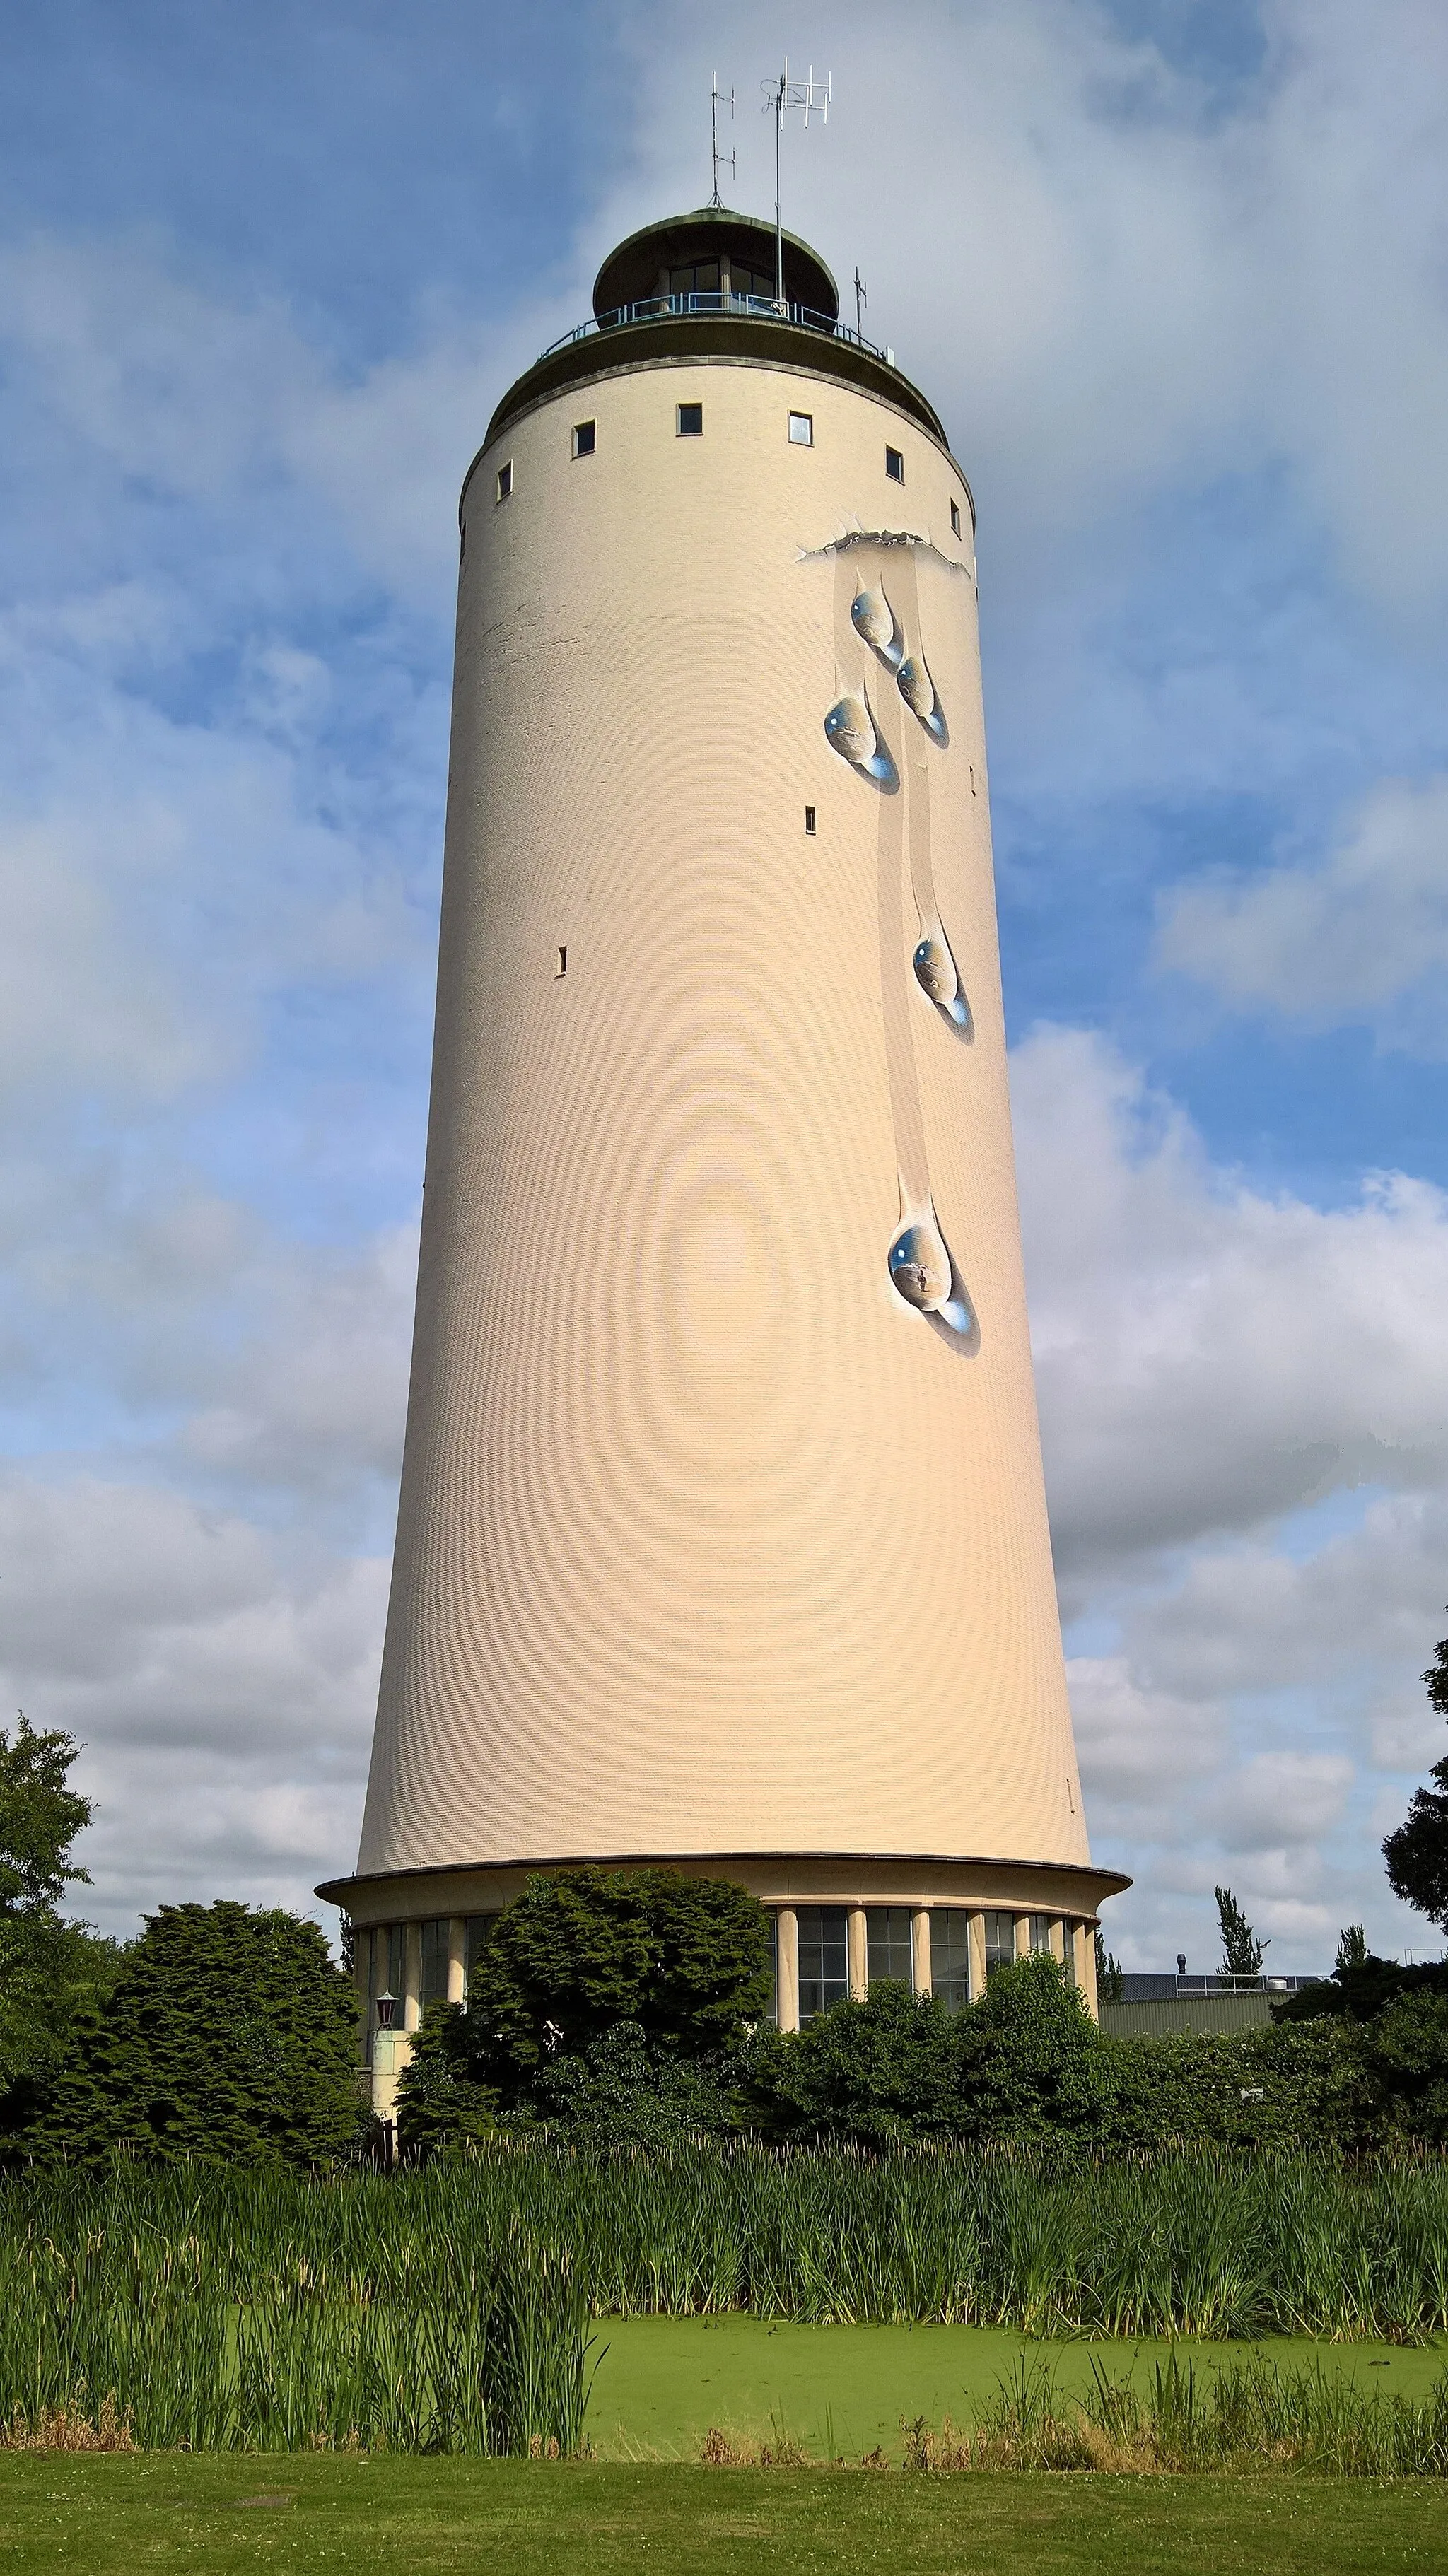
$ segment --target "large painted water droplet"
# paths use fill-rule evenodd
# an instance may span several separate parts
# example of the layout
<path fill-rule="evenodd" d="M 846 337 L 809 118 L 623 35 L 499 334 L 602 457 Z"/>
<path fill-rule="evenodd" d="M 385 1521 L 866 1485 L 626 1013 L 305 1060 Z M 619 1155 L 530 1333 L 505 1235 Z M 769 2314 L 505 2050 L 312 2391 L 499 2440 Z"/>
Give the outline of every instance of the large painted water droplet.
<path fill-rule="evenodd" d="M 951 1298 L 952 1263 L 943 1238 L 931 1218 L 917 1219 L 903 1226 L 891 1243 L 888 1256 L 889 1276 L 901 1297 L 920 1312 L 935 1312 Z"/>
<path fill-rule="evenodd" d="M 913 966 L 919 984 L 930 1000 L 960 1029 L 970 1028 L 970 1012 L 962 990 L 958 970 L 942 926 L 936 921 L 918 942 L 913 955 Z"/>
<path fill-rule="evenodd" d="M 875 651 L 892 671 L 898 671 L 904 651 L 904 639 L 882 586 L 861 589 L 853 600 L 850 613 L 856 631 L 870 648 Z"/>
<path fill-rule="evenodd" d="M 897 774 L 889 752 L 881 739 L 864 693 L 844 692 L 830 708 L 824 720 L 824 729 L 831 746 L 849 763 L 877 783 L 892 788 L 897 782 Z"/>
<path fill-rule="evenodd" d="M 948 740 L 948 732 L 933 681 L 922 655 L 913 652 L 902 660 L 896 673 L 897 685 L 904 700 L 932 738 L 944 745 Z"/>
<path fill-rule="evenodd" d="M 846 692 L 831 706 L 823 722 L 826 735 L 833 748 L 854 765 L 863 765 L 875 752 L 877 740 L 873 719 L 862 695 Z"/>
<path fill-rule="evenodd" d="M 975 1332 L 975 1319 L 965 1290 L 931 1205 L 903 1222 L 889 1248 L 888 1265 L 892 1283 L 903 1299 L 918 1312 L 963 1341 L 969 1341 Z"/>

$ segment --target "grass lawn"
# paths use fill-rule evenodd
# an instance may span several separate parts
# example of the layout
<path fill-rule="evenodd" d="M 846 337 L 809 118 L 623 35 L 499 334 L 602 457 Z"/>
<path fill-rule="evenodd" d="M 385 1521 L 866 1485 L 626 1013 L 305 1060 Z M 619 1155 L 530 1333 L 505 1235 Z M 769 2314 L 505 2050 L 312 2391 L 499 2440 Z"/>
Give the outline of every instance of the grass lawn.
<path fill-rule="evenodd" d="M 742 2471 L 595 2463 L 556 2466 L 459 2460 L 138 2456 L 70 2458 L 11 2455 L 0 2461 L 0 2562 L 8 2576 L 213 2576 L 213 2571 L 272 2570 L 279 2576 L 454 2576 L 637 2576 L 757 2576 L 757 2570 L 829 2576 L 1096 2576 L 1117 2568 L 1137 2576 L 1254 2576 L 1255 2570 L 1347 2576 L 1448 2568 L 1448 2516 L 1442 2482 L 1383 2485 L 1312 2478 L 909 2477 L 896 2474 Z"/>
<path fill-rule="evenodd" d="M 587 2421 L 588 2437 L 601 2458 L 693 2461 L 709 2427 L 756 2440 L 783 2431 L 816 2457 L 858 2459 L 877 2445 L 899 2459 L 901 2418 L 971 2422 L 1022 2357 L 1049 2365 L 1063 2393 L 1087 2385 L 1094 2357 L 1115 2377 L 1146 2374 L 1173 2349 L 1164 2343 L 1029 2341 L 1018 2333 L 954 2326 L 805 2326 L 732 2314 L 710 2319 L 636 2317 L 603 2319 L 596 2328 L 598 2360 Z M 1448 2365 L 1442 2346 L 1407 2349 L 1380 2344 L 1327 2344 L 1283 2339 L 1251 2345 L 1178 2344 L 1175 2352 L 1205 2370 L 1260 2350 L 1287 2368 L 1322 2367 L 1354 2375 L 1369 2388 L 1421 2398 Z"/>

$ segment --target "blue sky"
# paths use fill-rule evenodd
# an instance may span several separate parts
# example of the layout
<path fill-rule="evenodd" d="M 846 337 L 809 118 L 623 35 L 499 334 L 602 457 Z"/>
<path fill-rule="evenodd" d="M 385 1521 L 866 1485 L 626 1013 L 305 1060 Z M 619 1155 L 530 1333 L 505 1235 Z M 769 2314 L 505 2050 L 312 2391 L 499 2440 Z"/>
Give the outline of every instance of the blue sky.
<path fill-rule="evenodd" d="M 445 767 L 457 486 L 500 390 L 587 302 L 597 261 L 635 223 L 708 194 L 708 80 L 738 89 L 736 202 L 767 210 L 773 182 L 758 85 L 782 52 L 834 74 L 831 120 L 786 141 L 786 219 L 870 287 L 869 324 L 938 402 L 976 491 L 1003 952 L 1042 1417 L 1075 1706 L 1097 1852 L 1138 1875 L 1113 1937 L 1132 1963 L 1212 1955 L 1213 1882 L 1230 1878 L 1284 1967 L 1322 1963 L 1349 1918 L 1391 1949 L 1436 1939 L 1386 1896 L 1376 1846 L 1442 1741 L 1419 1684 L 1448 1601 L 1448 768 L 1448 312 L 1445 307 L 1448 28 L 1430 0 L 1383 0 L 1369 52 L 1347 0 L 960 0 L 919 10 L 411 5 L 81 6 L 0 12 L 0 417 L 11 506 L 0 522 L 0 1423 L 0 1656 L 11 1702 L 86 1739 L 95 1917 L 123 1928 L 165 1896 L 232 1893 L 299 1901 L 354 1850 L 385 1594 L 411 1308 Z"/>

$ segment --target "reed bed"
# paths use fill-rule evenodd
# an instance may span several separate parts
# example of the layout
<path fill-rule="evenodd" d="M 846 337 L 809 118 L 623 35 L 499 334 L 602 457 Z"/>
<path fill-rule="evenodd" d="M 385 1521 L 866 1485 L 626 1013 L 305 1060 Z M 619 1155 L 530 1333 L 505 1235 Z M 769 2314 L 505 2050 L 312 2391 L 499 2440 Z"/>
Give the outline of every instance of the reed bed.
<path fill-rule="evenodd" d="M 348 2448 L 495 2453 L 574 2450 L 582 2438 L 591 2319 L 611 2313 L 706 2314 L 735 2309 L 806 2322 L 962 2322 L 1052 2333 L 1227 2339 L 1282 2335 L 1417 2341 L 1448 2330 L 1448 2164 L 1438 2158 L 1343 2167 L 1311 2155 L 1241 2160 L 1207 2152 L 1136 2161 L 926 2148 L 874 2160 L 853 2152 L 690 2145 L 653 2158 L 591 2157 L 539 2143 L 513 2143 L 414 2172 L 317 2177 L 201 2168 L 37 2175 L 0 2185 L 0 2425 L 18 2442 L 49 2418 L 122 2425 L 139 2448 Z"/>
<path fill-rule="evenodd" d="M 1287 2370 L 1260 2356 L 1210 2372 L 1172 2356 L 1143 2388 L 1115 2377 L 1095 2363 L 1088 2393 L 1063 2398 L 1048 2367 L 1024 2361 L 970 2431 L 918 2421 L 906 2428 L 905 2467 L 916 2471 L 1030 2470 L 1179 2473 L 1299 2468 L 1340 2476 L 1448 2477 L 1448 2374 L 1421 2400 L 1386 2394 L 1320 2368 Z"/>

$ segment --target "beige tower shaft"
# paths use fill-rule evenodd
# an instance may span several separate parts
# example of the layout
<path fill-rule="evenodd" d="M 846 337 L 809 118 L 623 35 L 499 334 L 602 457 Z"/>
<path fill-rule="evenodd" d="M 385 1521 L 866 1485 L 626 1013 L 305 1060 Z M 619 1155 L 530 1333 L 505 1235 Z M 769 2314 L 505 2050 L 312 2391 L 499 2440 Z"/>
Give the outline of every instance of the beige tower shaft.
<path fill-rule="evenodd" d="M 843 377 L 823 334 L 748 316 L 689 333 L 661 317 L 611 363 L 511 397 L 466 482 L 434 1070 L 412 1383 L 390 1618 L 358 1877 L 334 1887 L 360 1923 L 487 1913 L 533 1864 L 661 1859 L 732 1871 L 792 1918 L 800 1903 L 1003 1909 L 1084 1927 L 1119 1877 L 1091 1869 L 1063 1671 L 1034 1402 L 1014 1181 L 986 789 L 971 496 L 926 405 L 883 364 Z"/>

